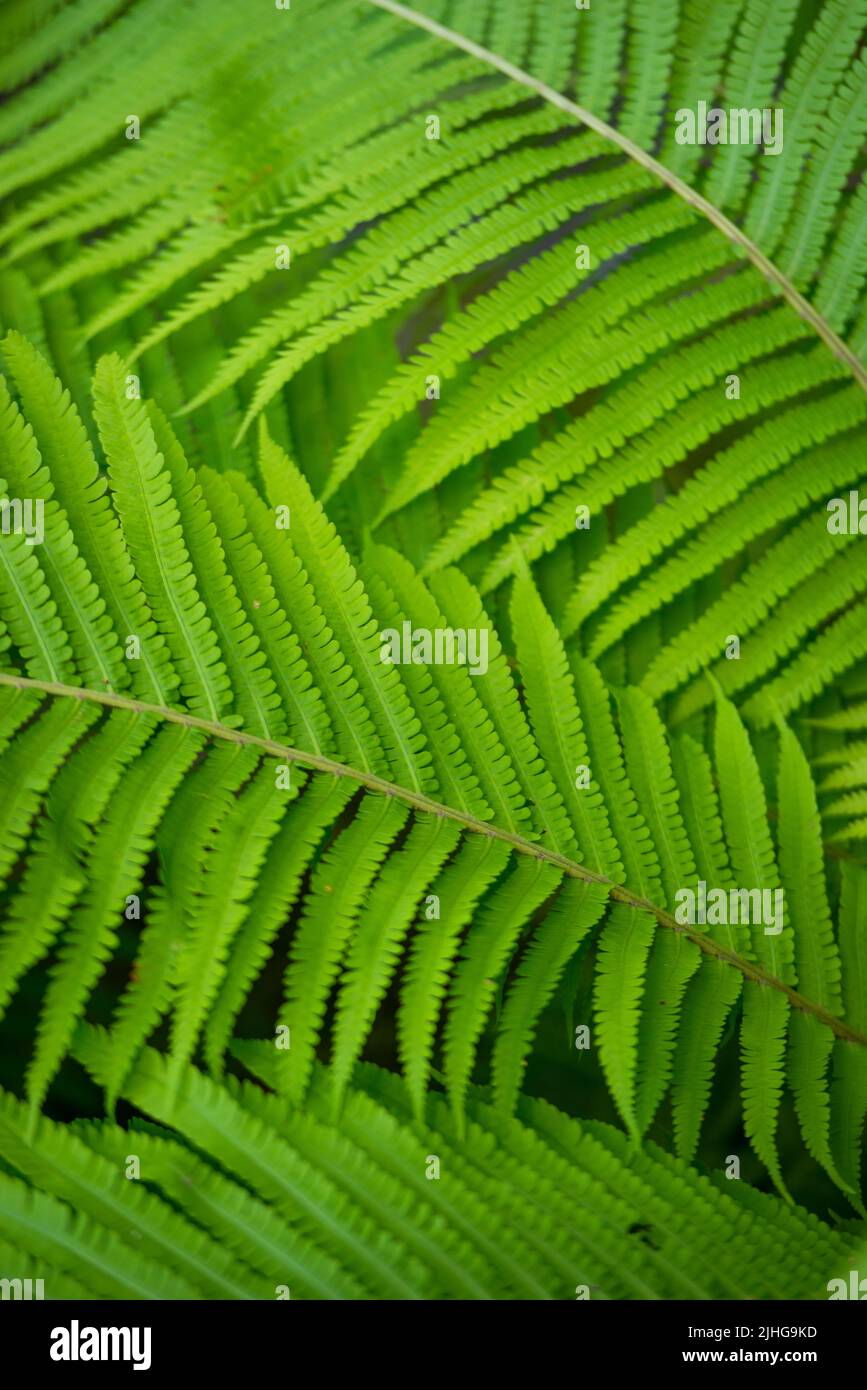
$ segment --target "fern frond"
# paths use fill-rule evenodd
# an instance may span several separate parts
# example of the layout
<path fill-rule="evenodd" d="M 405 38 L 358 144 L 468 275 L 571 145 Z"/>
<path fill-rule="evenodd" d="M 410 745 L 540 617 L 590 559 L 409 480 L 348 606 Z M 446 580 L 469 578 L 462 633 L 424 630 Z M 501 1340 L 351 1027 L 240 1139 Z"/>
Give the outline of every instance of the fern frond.
<path fill-rule="evenodd" d="M 302 1111 L 248 1083 L 217 1085 L 189 1067 L 172 1113 L 166 1113 L 162 1059 L 148 1049 L 128 1081 L 127 1094 L 135 1106 L 171 1129 L 139 1125 L 126 1133 L 109 1124 L 87 1124 L 72 1137 L 51 1127 L 42 1158 L 25 1141 L 16 1101 L 4 1097 L 0 1141 L 23 1175 L 3 1182 L 25 1252 L 48 1250 L 39 1223 L 18 1213 L 66 1217 L 65 1262 L 92 1278 L 92 1250 L 107 1254 L 97 1285 L 106 1297 L 136 1297 L 156 1283 L 148 1259 L 170 1232 L 178 1243 L 165 1278 L 181 1284 L 175 1269 L 211 1284 L 232 1279 L 252 1292 L 269 1280 L 300 1298 L 369 1297 L 574 1298 L 576 1277 L 588 1284 L 591 1297 L 774 1297 L 792 1289 L 806 1293 L 853 1254 L 857 1238 L 737 1183 L 724 1191 L 654 1147 L 627 1149 L 611 1126 L 579 1124 L 543 1102 L 522 1102 L 520 1117 L 512 1120 L 473 1096 L 466 1141 L 460 1144 L 448 1107 L 431 1096 L 423 1125 L 413 1123 L 409 1097 L 398 1079 L 372 1066 L 359 1069 L 338 1130 L 329 1119 L 330 1076 L 320 1069 L 309 1105 Z M 117 1276 L 117 1258 L 133 1236 L 109 1236 L 105 1225 L 112 1203 L 121 1205 L 134 1229 L 147 1220 L 143 1246 L 123 1279 Z M 269 1044 L 247 1043 L 238 1048 L 246 1066 L 271 1087 L 277 1054 Z M 106 1054 L 105 1036 L 93 1031 L 82 1037 L 76 1050 L 97 1078 Z M 121 1175 L 131 1146 L 149 1183 L 147 1193 Z M 424 1179 L 430 1149 L 440 1161 L 440 1182 Z M 89 1212 L 73 1226 L 69 1204 L 80 1196 Z M 764 1239 L 750 1261 L 741 1257 L 758 1231 Z M 215 1236 L 221 1255 L 202 1268 Z M 653 1239 L 643 1241 L 634 1228 L 648 1223 Z"/>
<path fill-rule="evenodd" d="M 368 748 L 361 768 L 265 737 L 251 708 L 223 723 L 202 719 L 192 690 L 186 708 L 156 707 L 112 691 L 79 691 L 92 718 L 100 705 L 116 712 L 70 760 L 47 795 L 46 812 L 0 948 L 5 998 L 60 937 L 27 1084 L 34 1107 L 47 1091 L 116 938 L 122 904 L 136 900 L 149 847 L 158 849 L 158 880 L 148 899 L 132 978 L 115 1011 L 107 1097 L 113 1105 L 142 1045 L 168 1014 L 172 1085 L 202 1039 L 208 1066 L 218 1076 L 234 1022 L 278 932 L 292 913 L 284 1006 L 275 1023 L 287 1033 L 281 1088 L 294 1101 L 307 1092 L 321 1037 L 332 1030 L 336 1114 L 405 952 L 394 1039 L 417 1111 L 423 1102 L 440 1025 L 447 1089 L 460 1124 L 473 1074 L 489 1057 L 499 1106 L 509 1110 L 542 1012 L 586 937 L 599 926 L 595 970 L 600 1063 L 625 1122 L 635 1136 L 646 1130 L 671 1084 L 683 1151 L 694 1149 L 722 1027 L 745 978 L 747 985 L 743 1030 L 745 1115 L 758 1152 L 781 1183 L 773 1141 L 785 1070 L 784 1033 L 792 1004 L 817 1036 L 808 1082 L 795 1046 L 790 1077 L 813 1148 L 828 1104 L 826 1081 L 814 1061 L 835 1036 L 861 1046 L 859 1030 L 840 1018 L 842 996 L 827 994 L 788 918 L 781 945 L 757 928 L 685 926 L 672 915 L 673 902 L 703 876 L 717 889 L 740 883 L 747 894 L 780 888 L 754 749 L 731 704 L 719 701 L 716 722 L 717 808 L 702 750 L 670 743 L 649 697 L 633 687 L 618 692 L 619 719 L 596 667 L 567 653 L 527 571 L 516 580 L 510 617 L 521 678 L 517 684 L 477 593 L 458 572 L 440 571 L 425 585 L 400 556 L 391 557 L 392 583 L 374 583 L 375 605 L 392 620 L 441 627 L 479 622 L 491 639 L 490 670 L 479 684 L 458 667 L 404 683 L 398 666 L 381 682 L 374 607 L 335 531 L 287 458 L 265 439 L 261 463 L 274 512 L 285 504 L 295 530 L 278 531 L 252 483 L 230 476 L 231 494 L 256 524 L 251 542 L 231 527 L 224 546 L 177 442 L 153 414 L 167 461 L 162 506 L 176 490 L 183 528 L 209 600 L 236 595 L 229 566 L 268 597 L 269 650 L 281 651 L 290 633 L 280 599 L 289 598 L 305 647 L 289 644 L 296 668 L 281 675 L 298 708 L 330 707 L 335 728 L 357 731 Z M 457 805 L 434 801 L 410 775 L 422 727 L 434 710 L 440 735 L 435 761 L 460 796 Z M 250 633 L 238 601 L 216 620 L 228 667 L 245 673 Z M 69 814 L 75 779 L 88 767 L 100 768 L 86 820 Z M 20 756 L 50 724 L 45 714 L 10 741 L 6 759 Z M 9 675 L 6 685 L 52 693 L 64 712 L 66 687 Z M 405 753 L 406 785 L 393 780 L 388 741 Z M 800 767 L 798 825 L 815 792 Z M 224 510 L 232 505 L 228 488 L 213 474 L 211 490 Z M 260 649 L 259 689 L 278 691 Z M 363 572 L 387 561 L 390 552 L 374 549 Z M 473 785 L 492 795 L 482 820 Z M 48 754 L 39 797 L 58 770 Z M 414 923 L 422 898 L 434 911 Z M 706 1011 L 709 1027 L 699 1043 L 695 1034 Z"/>
<path fill-rule="evenodd" d="M 0 300 L 6 378 L 0 384 L 0 1018 L 20 1099 L 0 1095 L 3 1240 L 63 1291 L 90 1297 L 238 1297 L 517 1298 L 651 1298 L 811 1296 L 863 1246 L 861 1144 L 866 1105 L 863 964 L 867 760 L 860 733 L 867 685 L 867 561 L 858 528 L 867 389 L 864 0 L 720 0 L 610 0 L 597 11 L 517 0 L 309 0 L 288 10 L 216 0 L 50 3 L 42 15 L 13 0 L 2 16 L 0 189 L 6 197 Z M 81 1112 L 77 1057 L 125 1121 L 59 1125 L 48 1114 Z M 745 1132 L 751 1147 L 740 1184 L 722 1177 Z M 536 1094 L 621 1125 L 572 1121 Z M 254 1073 L 255 1085 L 227 1076 L 227 1053 Z M 18 523 L 27 505 L 38 509 L 39 538 Z M 135 1144 L 143 1183 L 123 1173 Z M 848 501 L 848 532 L 828 519 Z"/>

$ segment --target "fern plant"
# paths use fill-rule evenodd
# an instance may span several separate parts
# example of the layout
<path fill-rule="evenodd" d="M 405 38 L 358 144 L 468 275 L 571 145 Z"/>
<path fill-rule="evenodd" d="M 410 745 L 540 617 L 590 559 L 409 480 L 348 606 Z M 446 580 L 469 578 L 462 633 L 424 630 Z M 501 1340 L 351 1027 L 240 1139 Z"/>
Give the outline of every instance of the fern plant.
<path fill-rule="evenodd" d="M 6 546 L 2 615 L 26 674 L 2 676 L 9 763 L 25 772 L 28 797 L 8 801 L 4 842 L 11 867 L 35 823 L 31 859 L 11 900 L 0 956 L 3 999 L 44 953 L 55 950 L 26 1087 L 38 1110 L 117 936 L 118 904 L 142 926 L 132 978 L 116 1005 L 109 1104 L 115 1102 L 138 1050 L 165 1012 L 171 1012 L 170 1075 L 175 1081 L 201 1039 L 215 1075 L 248 990 L 283 922 L 296 912 L 277 1026 L 291 1030 L 282 1087 L 296 1098 L 305 1094 L 332 990 L 337 989 L 331 1040 L 337 1109 L 407 946 L 404 992 L 396 1017 L 397 1048 L 416 1109 L 421 1109 L 442 1005 L 446 1086 L 459 1119 L 498 977 L 509 971 L 491 1063 L 495 1100 L 508 1114 L 516 1102 L 526 1052 L 540 1013 L 584 939 L 600 927 L 595 1003 L 602 1067 L 629 1132 L 645 1133 L 671 1081 L 678 1147 L 694 1153 L 718 1038 L 742 989 L 743 1113 L 748 1136 L 782 1189 L 774 1141 L 789 1027 L 791 1080 L 806 1145 L 845 1189 L 857 1189 L 867 1058 L 857 996 L 843 1007 L 849 969 L 857 979 L 857 919 L 844 891 L 837 933 L 832 932 L 814 785 L 796 736 L 780 726 L 777 846 L 769 830 L 761 772 L 737 710 L 719 693 L 712 760 L 690 739 L 670 740 L 650 699 L 634 687 L 618 690 L 615 709 L 596 666 L 569 656 L 526 571 L 515 581 L 511 612 L 517 682 L 473 588 L 455 571 L 425 583 L 399 555 L 374 545 L 363 562 L 372 596 L 302 476 L 262 430 L 263 499 L 242 476 L 191 470 L 158 407 L 125 397 L 119 360 L 104 358 L 94 380 L 94 412 L 107 459 L 101 476 L 70 401 L 31 346 L 13 334 L 5 348 L 22 401 L 41 402 L 43 433 L 37 435 L 8 395 L 3 424 L 6 486 L 47 506 L 45 544 Z M 786 926 L 707 930 L 675 919 L 677 892 L 699 882 L 786 890 Z M 479 683 L 466 666 L 386 665 L 375 629 L 456 628 L 465 614 L 485 627 L 491 664 Z M 114 626 L 110 599 L 85 564 L 90 537 L 125 581 Z M 50 440 L 67 470 L 79 441 L 77 487 L 63 509 L 49 468 Z M 161 872 L 141 905 L 148 862 L 155 848 Z M 825 1074 L 838 1038 L 834 1085 Z"/>
<path fill-rule="evenodd" d="M 225 22 L 227 38 L 242 24 L 232 5 L 191 4 L 170 71 L 158 37 L 166 6 L 143 0 L 116 27 L 134 68 L 117 76 L 146 133 L 131 147 L 111 89 L 92 101 L 88 74 L 109 42 L 105 31 L 12 107 L 6 132 L 19 138 L 0 170 L 15 211 L 7 228 L 15 309 L 62 318 L 66 338 L 120 351 L 141 370 L 148 394 L 210 418 L 228 454 L 232 439 L 285 399 L 296 422 L 297 454 L 315 488 L 363 526 L 372 525 L 429 573 L 458 561 L 486 592 L 499 590 L 518 564 L 553 556 L 564 634 L 616 666 L 622 637 L 637 630 L 628 676 L 656 699 L 671 696 L 677 723 L 707 703 L 706 665 L 758 722 L 796 709 L 867 652 L 855 600 L 864 594 L 863 548 L 828 534 L 820 504 L 863 481 L 857 443 L 864 435 L 864 196 L 857 174 L 864 131 L 863 4 L 840 0 L 813 7 L 800 44 L 788 43 L 798 7 L 726 3 L 709 26 L 700 5 L 607 4 L 591 17 L 566 3 L 427 6 L 306 0 L 289 13 L 257 7 L 224 77 L 201 78 L 202 31 Z M 722 85 L 732 109 L 763 107 L 773 93 L 790 124 L 778 155 L 763 158 L 754 144 L 678 145 L 675 118 Z M 309 394 L 325 390 L 344 349 L 363 356 L 371 339 L 380 346 L 363 387 L 342 403 L 346 424 L 306 431 Z M 415 325 L 407 352 L 389 356 L 376 329 L 401 315 Z M 314 61 L 332 76 L 303 98 L 294 77 Z M 724 660 L 720 635 L 736 629 L 748 648 L 738 666 Z M 576 506 L 597 517 L 595 534 L 574 546 Z M 219 326 L 223 351 L 201 350 L 204 319 Z M 606 511 L 617 505 L 616 543 L 605 547 Z M 422 421 L 417 407 L 433 389 L 441 403 Z M 73 234 L 79 246 L 57 264 L 54 250 Z M 541 79 L 551 77 L 584 98 L 579 105 Z M 263 155 L 254 170 L 239 155 L 250 143 Z M 230 133 L 233 103 L 243 103 L 244 124 Z M 345 80 L 364 61 L 369 80 Z"/>
<path fill-rule="evenodd" d="M 372 1066 L 361 1067 L 338 1129 L 330 1113 L 330 1077 L 319 1068 L 303 1110 L 249 1082 L 216 1083 L 186 1067 L 177 1101 L 167 1109 L 166 1060 L 147 1048 L 137 1061 L 125 1088 L 150 1121 L 125 1131 L 105 1120 L 66 1128 L 42 1119 L 37 1145 L 29 1140 L 26 1110 L 10 1095 L 0 1100 L 0 1155 L 10 1170 L 0 1181 L 5 1240 L 30 1250 L 45 1282 L 66 1297 L 411 1299 L 462 1298 L 741 1298 L 773 1296 L 783 1276 L 795 1295 L 813 1296 L 850 1263 L 857 1246 L 853 1235 L 829 1229 L 809 1214 L 745 1189 L 725 1191 L 652 1146 L 639 1153 L 611 1126 L 572 1121 L 541 1101 L 524 1101 L 518 1118 L 503 1117 L 480 1096 L 470 1099 L 467 1131 L 458 1133 L 446 1104 L 432 1097 L 419 1118 L 399 1079 Z M 245 1043 L 239 1053 L 252 1072 L 273 1085 L 273 1045 Z M 95 1030 L 77 1044 L 80 1057 L 99 1079 L 111 1048 Z M 436 1163 L 439 1181 L 426 1181 L 425 1167 Z M 75 1278 L 66 1275 L 70 1248 L 75 1253 Z M 134 1170 L 143 1187 L 125 1179 Z"/>
<path fill-rule="evenodd" d="M 862 486 L 865 395 L 864 3 L 667 3 L 614 0 L 591 11 L 551 2 L 300 0 L 289 10 L 212 1 L 63 4 L 50 24 L 12 5 L 0 81 L 14 94 L 0 113 L 0 185 L 8 202 L 1 284 L 0 480 L 40 529 L 6 525 L 0 540 L 0 892 L 0 1028 L 19 1043 L 0 1111 L 4 1214 L 15 1245 L 72 1297 L 311 1297 L 657 1297 L 816 1296 L 863 1243 L 862 1138 L 867 1096 L 865 749 L 867 559 L 858 528 L 830 528 L 827 505 Z M 678 117 L 723 92 L 725 108 L 778 108 L 782 145 L 679 143 Z M 771 918 L 683 914 L 708 891 L 775 904 Z M 477 635 L 476 654 L 430 662 L 415 634 Z M 719 1179 L 743 1131 L 750 1184 Z M 127 1154 L 140 1155 L 144 1190 L 122 1177 Z M 279 1155 L 279 1185 L 255 1150 Z M 428 1182 L 426 1149 L 448 1176 Z"/>

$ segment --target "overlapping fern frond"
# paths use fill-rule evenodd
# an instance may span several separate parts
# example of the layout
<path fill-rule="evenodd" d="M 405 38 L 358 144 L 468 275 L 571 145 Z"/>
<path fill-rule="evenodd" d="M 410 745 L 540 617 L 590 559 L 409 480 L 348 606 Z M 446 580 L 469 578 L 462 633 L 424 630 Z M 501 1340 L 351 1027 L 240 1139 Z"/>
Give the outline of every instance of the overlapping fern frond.
<path fill-rule="evenodd" d="M 0 1264 L 22 1251 L 61 1297 L 533 1297 L 818 1297 L 864 1246 L 863 1130 L 867 1101 L 867 715 L 867 546 L 858 523 L 867 409 L 866 0 L 591 0 L 291 0 L 79 0 L 38 8 L 11 0 L 0 67 L 0 327 L 0 1023 L 22 1052 L 0 1095 Z M 678 127 L 707 107 L 775 117 L 758 141 L 680 143 Z M 104 1121 L 59 1125 L 79 1063 L 101 1090 Z M 710 893 L 762 906 L 749 917 L 682 914 Z M 412 651 L 417 632 L 449 636 L 442 662 Z M 38 509 L 39 541 L 5 509 L 8 498 Z M 780 1195 L 725 1179 L 721 1153 Z M 474 660 L 453 661 L 459 633 L 477 638 Z M 621 1125 L 569 1119 L 541 1098 Z M 856 524 L 831 527 L 833 498 Z"/>
<path fill-rule="evenodd" d="M 494 5 L 432 0 L 412 10 L 387 0 L 300 0 L 290 9 L 193 0 L 180 8 L 142 0 L 88 37 L 81 15 L 68 21 L 85 45 L 12 101 L 0 121 L 0 183 L 13 209 L 4 234 L 11 266 L 0 306 L 6 324 L 44 335 L 81 405 L 87 388 L 79 341 L 123 354 L 166 409 L 187 409 L 177 426 L 192 460 L 253 468 L 249 443 L 232 459 L 229 442 L 263 414 L 358 545 L 367 526 L 430 574 L 457 562 L 497 603 L 521 559 L 552 574 L 562 633 L 620 682 L 625 674 L 683 722 L 709 701 L 706 666 L 759 724 L 799 709 L 843 672 L 866 661 L 864 548 L 826 530 L 825 501 L 863 484 L 867 327 L 863 306 L 867 209 L 860 173 L 866 121 L 863 0 L 799 6 L 754 0 L 715 6 L 612 1 L 586 13 L 567 0 Z M 780 148 L 771 154 L 754 143 L 677 143 L 678 114 L 723 91 L 725 110 L 783 111 Z M 63 48 L 64 30 L 50 47 L 42 35 L 6 64 L 10 88 Z M 339 377 L 364 375 L 325 429 L 314 406 Z M 90 79 L 113 41 L 123 58 L 96 100 Z M 400 359 L 386 347 L 396 315 L 409 327 Z M 224 36 L 222 61 L 199 61 L 216 26 Z M 744 645 L 740 663 L 724 660 L 729 633 Z M 576 507 L 590 520 L 576 543 Z"/>
<path fill-rule="evenodd" d="M 826 880 L 816 792 L 799 739 L 780 723 L 772 837 L 760 768 L 744 723 L 720 691 L 707 752 L 689 736 L 669 737 L 649 696 L 632 686 L 610 693 L 593 663 L 570 656 L 526 569 L 514 580 L 509 623 L 518 667 L 513 672 L 476 589 L 456 570 L 422 579 L 399 555 L 376 545 L 355 562 L 296 467 L 261 431 L 261 492 L 239 473 L 192 470 L 159 408 L 126 395 L 120 361 L 104 358 L 94 378 L 94 409 L 107 465 L 100 473 L 72 404 L 34 349 L 13 334 L 4 347 L 23 402 L 40 401 L 35 430 L 6 392 L 2 471 L 8 487 L 44 502 L 44 544 L 4 545 L 3 763 L 11 791 L 1 810 L 8 907 L 0 945 L 0 995 L 4 1008 L 33 965 L 51 960 L 26 1086 L 33 1111 L 39 1109 L 121 935 L 135 943 L 131 978 L 115 995 L 104 1084 L 113 1105 L 148 1037 L 169 1018 L 169 1078 L 174 1086 L 200 1047 L 215 1077 L 249 991 L 275 948 L 285 977 L 274 1029 L 287 1031 L 279 1089 L 296 1101 L 307 1092 L 318 1050 L 328 1042 L 336 1115 L 389 992 L 398 989 L 394 1047 L 418 1114 L 436 1065 L 462 1126 L 469 1086 L 488 1070 L 496 1112 L 512 1114 L 539 1019 L 582 951 L 595 940 L 593 1030 L 607 1084 L 630 1134 L 645 1135 L 671 1086 L 677 1148 L 695 1153 L 722 1031 L 735 1007 L 740 1011 L 744 1128 L 781 1189 L 775 1132 L 787 1077 L 807 1148 L 858 1204 L 861 1118 L 867 1105 L 867 1025 L 857 984 L 859 871 Z M 682 892 L 715 889 L 781 890 L 787 907 L 773 924 L 710 926 L 677 913 Z M 381 636 L 404 628 L 484 634 L 486 667 L 389 663 Z M 79 477 L 60 503 L 51 461 L 78 448 Z M 112 553 L 112 589 L 105 590 L 84 559 Z"/>
<path fill-rule="evenodd" d="M 124 1130 L 107 1121 L 64 1127 L 43 1118 L 33 1140 L 21 1102 L 0 1094 L 0 1200 L 5 1244 L 36 1263 L 47 1297 L 100 1298 L 487 1299 L 758 1298 L 821 1296 L 829 1279 L 847 1272 L 857 1246 L 855 1236 L 738 1184 L 714 1184 L 653 1146 L 636 1151 L 609 1125 L 577 1123 L 541 1101 L 523 1101 L 518 1117 L 504 1117 L 481 1095 L 469 1100 L 467 1129 L 459 1134 L 445 1102 L 432 1096 L 417 1116 L 402 1082 L 377 1067 L 359 1067 L 338 1130 L 330 1117 L 330 1074 L 318 1067 L 304 1110 L 250 1082 L 216 1083 L 187 1066 L 176 1101 L 168 1105 L 166 1061 L 150 1048 L 140 1055 L 123 1091 L 145 1117 Z M 238 1047 L 245 1064 L 267 1083 L 272 1082 L 274 1048 L 266 1042 Z M 110 1048 L 96 1030 L 76 1050 L 100 1080 Z"/>

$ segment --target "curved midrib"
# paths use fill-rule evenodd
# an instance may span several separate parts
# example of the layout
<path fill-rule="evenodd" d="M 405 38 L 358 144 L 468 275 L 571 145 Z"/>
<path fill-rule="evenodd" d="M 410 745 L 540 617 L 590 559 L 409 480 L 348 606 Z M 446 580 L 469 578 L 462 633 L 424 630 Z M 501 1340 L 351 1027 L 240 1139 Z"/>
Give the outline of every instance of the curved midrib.
<path fill-rule="evenodd" d="M 825 343 L 838 359 L 845 363 L 862 389 L 867 393 L 867 367 L 839 336 L 820 312 L 802 295 L 779 267 L 764 254 L 753 240 L 718 208 L 651 155 L 612 126 L 506 59 L 466 37 L 394 0 L 367 0 L 372 4 L 458 48 L 530 90 L 537 96 L 597 132 L 650 172 L 682 199 L 704 216 L 755 265 L 764 277 L 778 286 L 784 298 Z"/>
<path fill-rule="evenodd" d="M 320 754 L 309 752 L 171 708 L 151 704 L 119 694 L 70 686 L 65 684 L 9 674 L 0 674 L 0 686 L 93 702 L 109 707 L 123 709 L 200 731 L 210 737 L 261 749 L 265 754 L 354 781 L 372 791 L 390 795 L 423 812 L 448 818 L 469 830 L 503 842 L 516 851 L 558 867 L 568 876 L 605 885 L 610 897 L 634 909 L 649 912 L 663 927 L 683 934 L 708 955 L 737 969 L 747 978 L 777 990 L 787 997 L 791 1005 L 828 1027 L 837 1037 L 867 1047 L 866 1037 L 753 962 L 748 961 L 702 932 L 676 922 L 670 913 L 645 898 L 566 857 L 513 833 L 490 825 L 468 813 L 440 803 L 422 793 L 407 789 L 375 774 L 363 772 Z"/>

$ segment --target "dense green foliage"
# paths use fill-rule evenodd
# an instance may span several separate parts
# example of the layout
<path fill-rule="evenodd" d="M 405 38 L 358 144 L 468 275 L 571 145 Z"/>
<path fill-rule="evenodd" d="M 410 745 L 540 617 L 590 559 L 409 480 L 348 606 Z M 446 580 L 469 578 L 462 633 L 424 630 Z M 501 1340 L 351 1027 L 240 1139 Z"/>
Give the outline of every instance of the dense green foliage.
<path fill-rule="evenodd" d="M 864 0 L 663 0 L 426 1 L 410 13 L 391 1 L 75 0 L 34 9 L 15 0 L 3 12 L 0 186 L 7 204 L 0 278 L 0 496 L 38 506 L 43 535 L 5 525 L 0 540 L 0 1143 L 1 1273 L 44 1276 L 55 1297 L 422 1298 L 818 1297 L 864 1246 L 863 1129 L 867 1100 L 867 539 L 829 525 L 828 502 L 863 487 L 867 372 Z M 703 101 L 784 112 L 782 149 L 677 143 L 675 112 Z M 484 661 L 385 663 L 382 635 L 403 630 L 483 634 Z M 776 919 L 685 920 L 678 904 L 705 887 L 781 903 Z"/>

